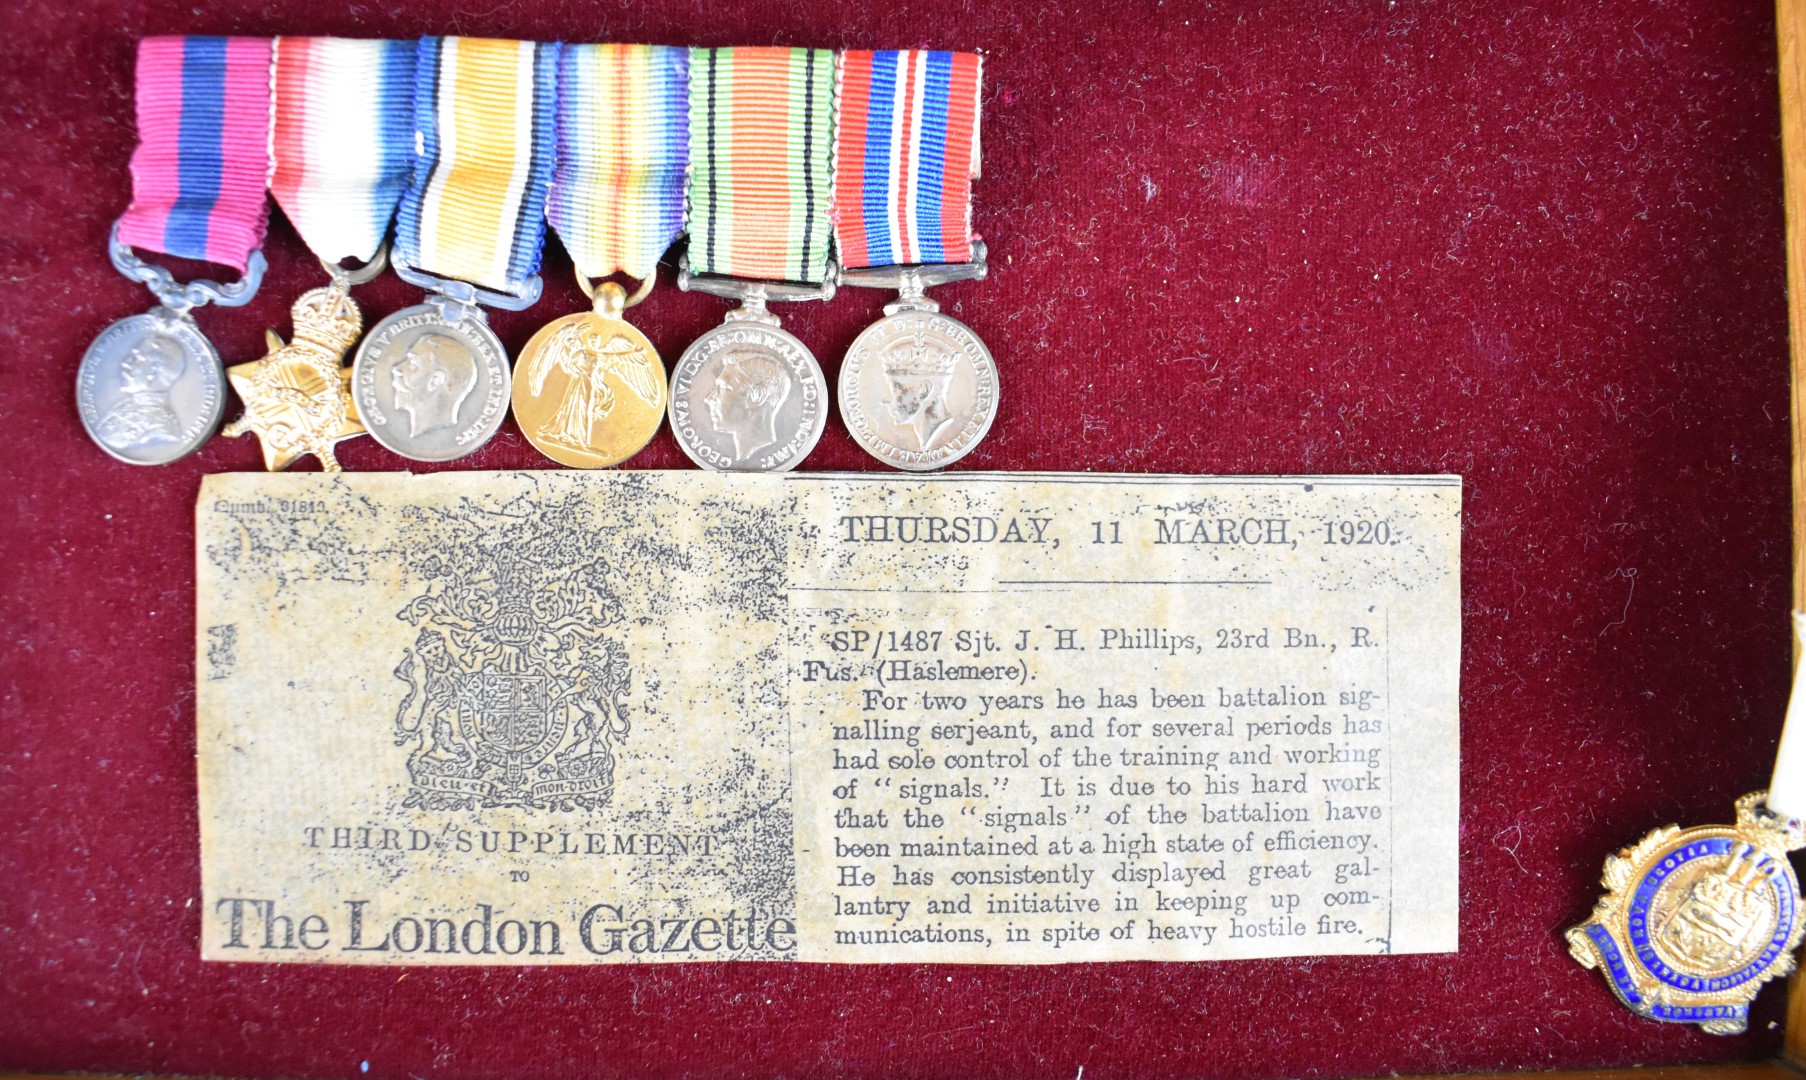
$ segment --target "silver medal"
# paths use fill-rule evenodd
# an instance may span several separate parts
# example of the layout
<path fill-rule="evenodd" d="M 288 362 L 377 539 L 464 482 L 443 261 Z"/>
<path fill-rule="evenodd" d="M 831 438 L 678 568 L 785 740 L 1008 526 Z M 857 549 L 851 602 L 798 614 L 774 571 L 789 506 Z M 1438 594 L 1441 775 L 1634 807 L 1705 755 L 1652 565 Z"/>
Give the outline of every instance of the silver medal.
<path fill-rule="evenodd" d="M 518 293 L 498 292 L 424 273 L 392 250 L 389 263 L 403 280 L 432 291 L 425 303 L 399 311 L 380 322 L 367 334 L 355 355 L 351 388 L 355 406 L 369 434 L 385 448 L 411 460 L 440 462 L 458 459 L 476 451 L 494 435 L 508 414 L 511 397 L 511 377 L 506 349 L 488 325 L 480 305 L 521 311 L 539 299 L 542 285 L 538 275 L 527 278 Z"/>
<path fill-rule="evenodd" d="M 87 433 L 106 452 L 122 462 L 144 465 L 168 464 L 197 451 L 218 428 L 224 412 L 225 382 L 219 354 L 190 318 L 163 307 L 113 323 L 88 347 L 80 366 L 77 383 L 78 410 Z"/>
<path fill-rule="evenodd" d="M 839 408 L 846 427 L 860 445 L 879 460 L 901 470 L 926 471 L 944 467 L 967 455 L 987 434 L 995 418 L 999 394 L 998 370 L 989 350 L 968 326 L 940 312 L 939 305 L 924 294 L 927 286 L 963 280 L 982 280 L 988 272 L 983 241 L 974 241 L 971 263 L 883 267 L 841 271 L 843 284 L 897 289 L 900 297 L 884 307 L 886 317 L 866 329 L 855 340 L 844 359 L 838 381 Z"/>
<path fill-rule="evenodd" d="M 445 303 L 435 295 L 429 302 L 396 312 L 371 329 L 359 347 L 353 365 L 352 392 L 357 411 L 370 435 L 385 448 L 411 460 L 435 462 L 462 458 L 484 445 L 499 429 L 508 412 L 511 379 L 505 350 L 477 307 Z"/>
<path fill-rule="evenodd" d="M 670 422 L 680 448 L 702 468 L 724 472 L 780 472 L 794 469 L 814 449 L 825 427 L 829 390 L 817 360 L 802 342 L 784 330 L 766 305 L 767 299 L 819 299 L 833 296 L 832 282 L 819 286 L 796 286 L 689 274 L 687 260 L 680 263 L 679 286 L 742 300 L 742 306 L 730 313 L 724 324 L 705 333 L 687 348 L 673 369 L 668 409 Z"/>
<path fill-rule="evenodd" d="M 88 435 L 107 453 L 122 462 L 144 465 L 168 464 L 195 452 L 218 429 L 224 410 L 227 383 L 219 355 L 187 312 L 208 303 L 239 307 L 256 295 L 266 265 L 262 252 L 252 252 L 241 280 L 225 284 L 204 280 L 181 283 L 161 267 L 144 262 L 120 238 L 116 221 L 109 236 L 109 259 L 123 276 L 146 285 L 160 303 L 150 311 L 115 322 L 104 330 L 85 351 L 77 376 L 77 409 Z"/>

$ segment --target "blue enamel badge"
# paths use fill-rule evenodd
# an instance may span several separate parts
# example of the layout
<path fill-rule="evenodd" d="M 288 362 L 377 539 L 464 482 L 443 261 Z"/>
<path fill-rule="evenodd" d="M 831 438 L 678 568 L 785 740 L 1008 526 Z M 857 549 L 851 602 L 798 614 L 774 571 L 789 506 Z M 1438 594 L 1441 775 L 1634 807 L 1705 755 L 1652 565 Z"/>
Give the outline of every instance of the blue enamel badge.
<path fill-rule="evenodd" d="M 1607 859 L 1602 880 L 1607 889 L 1589 921 L 1566 932 L 1572 956 L 1586 968 L 1599 968 L 1620 1000 L 1641 1015 L 1663 1021 L 1699 1024 L 1707 1033 L 1734 1034 L 1746 1029 L 1749 1004 L 1765 981 L 1793 970 L 1793 952 L 1802 935 L 1800 886 L 1786 854 L 1806 843 L 1802 823 L 1778 818 L 1767 811 L 1760 791 L 1738 801 L 1737 825 L 1682 829 L 1671 825 L 1652 832 L 1638 844 Z"/>

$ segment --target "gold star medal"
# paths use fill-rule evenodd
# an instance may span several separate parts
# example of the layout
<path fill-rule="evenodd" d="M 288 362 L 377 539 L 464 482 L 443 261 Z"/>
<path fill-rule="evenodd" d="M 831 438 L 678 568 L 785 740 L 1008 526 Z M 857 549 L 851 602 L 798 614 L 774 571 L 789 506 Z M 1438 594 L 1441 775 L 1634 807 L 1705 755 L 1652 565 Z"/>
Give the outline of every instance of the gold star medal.
<path fill-rule="evenodd" d="M 225 434 L 236 437 L 252 432 L 259 437 L 267 470 L 278 471 L 309 453 L 318 458 L 325 472 L 341 471 L 332 448 L 339 442 L 365 432 L 350 391 L 351 369 L 343 364 L 344 355 L 357 342 L 363 327 L 361 312 L 348 295 L 349 282 L 341 278 L 332 284 L 303 294 L 291 308 L 295 339 L 286 345 L 275 331 L 265 331 L 269 352 L 261 359 L 229 368 L 226 376 L 245 404 L 245 415 L 225 428 Z"/>

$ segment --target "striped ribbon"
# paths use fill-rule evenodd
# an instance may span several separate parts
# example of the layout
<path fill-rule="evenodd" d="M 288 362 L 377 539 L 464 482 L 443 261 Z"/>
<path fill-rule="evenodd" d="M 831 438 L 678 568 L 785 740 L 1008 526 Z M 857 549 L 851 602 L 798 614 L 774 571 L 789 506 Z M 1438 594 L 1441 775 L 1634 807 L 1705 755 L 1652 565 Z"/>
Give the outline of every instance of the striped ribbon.
<path fill-rule="evenodd" d="M 119 221 L 119 237 L 131 247 L 229 265 L 244 272 L 251 254 L 261 246 L 269 216 L 264 191 L 269 172 L 271 42 L 266 39 L 239 37 L 168 36 L 144 38 L 139 45 L 136 75 L 136 101 L 139 144 L 132 157 L 133 201 Z"/>
<path fill-rule="evenodd" d="M 418 43 L 414 121 L 415 154 L 412 181 L 399 206 L 396 248 L 408 264 L 430 275 L 518 294 L 538 267 L 544 233 L 544 210 L 554 156 L 555 117 L 554 106 L 558 45 L 461 37 L 426 37 Z"/>
<path fill-rule="evenodd" d="M 979 95 L 983 58 L 971 53 L 908 50 L 900 51 L 848 51 L 841 56 L 834 212 L 841 263 L 849 268 L 930 263 L 962 263 L 972 259 L 971 182 L 979 173 Z"/>
<path fill-rule="evenodd" d="M 602 278 L 619 271 L 643 280 L 655 274 L 658 260 L 682 230 L 688 147 L 687 48 L 608 44 L 564 46 L 559 62 L 557 156 L 546 215 L 563 240 L 580 275 Z"/>
<path fill-rule="evenodd" d="M 280 36 L 274 46 L 270 191 L 313 252 L 328 263 L 371 260 L 384 238 L 397 203 L 409 181 L 413 168 L 415 42 Z"/>
<path fill-rule="evenodd" d="M 818 282 L 826 279 L 829 256 L 834 55 L 830 50 L 759 47 L 691 50 L 689 130 L 692 164 L 688 198 L 689 261 L 693 270 L 748 278 Z"/>

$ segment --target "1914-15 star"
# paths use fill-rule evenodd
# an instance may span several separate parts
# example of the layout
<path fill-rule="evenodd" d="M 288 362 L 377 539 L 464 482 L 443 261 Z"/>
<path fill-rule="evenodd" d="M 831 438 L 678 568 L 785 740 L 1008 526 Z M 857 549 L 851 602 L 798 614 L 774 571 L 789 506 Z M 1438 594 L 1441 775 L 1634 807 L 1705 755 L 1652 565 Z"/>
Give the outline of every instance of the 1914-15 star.
<path fill-rule="evenodd" d="M 292 307 L 296 339 L 286 345 L 274 331 L 266 331 L 267 355 L 255 361 L 230 367 L 225 374 L 245 404 L 245 414 L 225 429 L 227 436 L 258 435 L 267 470 L 282 470 L 307 453 L 318 457 L 325 472 L 340 471 L 333 449 L 337 443 L 365 432 L 350 391 L 351 369 L 343 365 L 343 357 L 361 335 L 363 317 L 340 284 L 304 293 Z"/>

